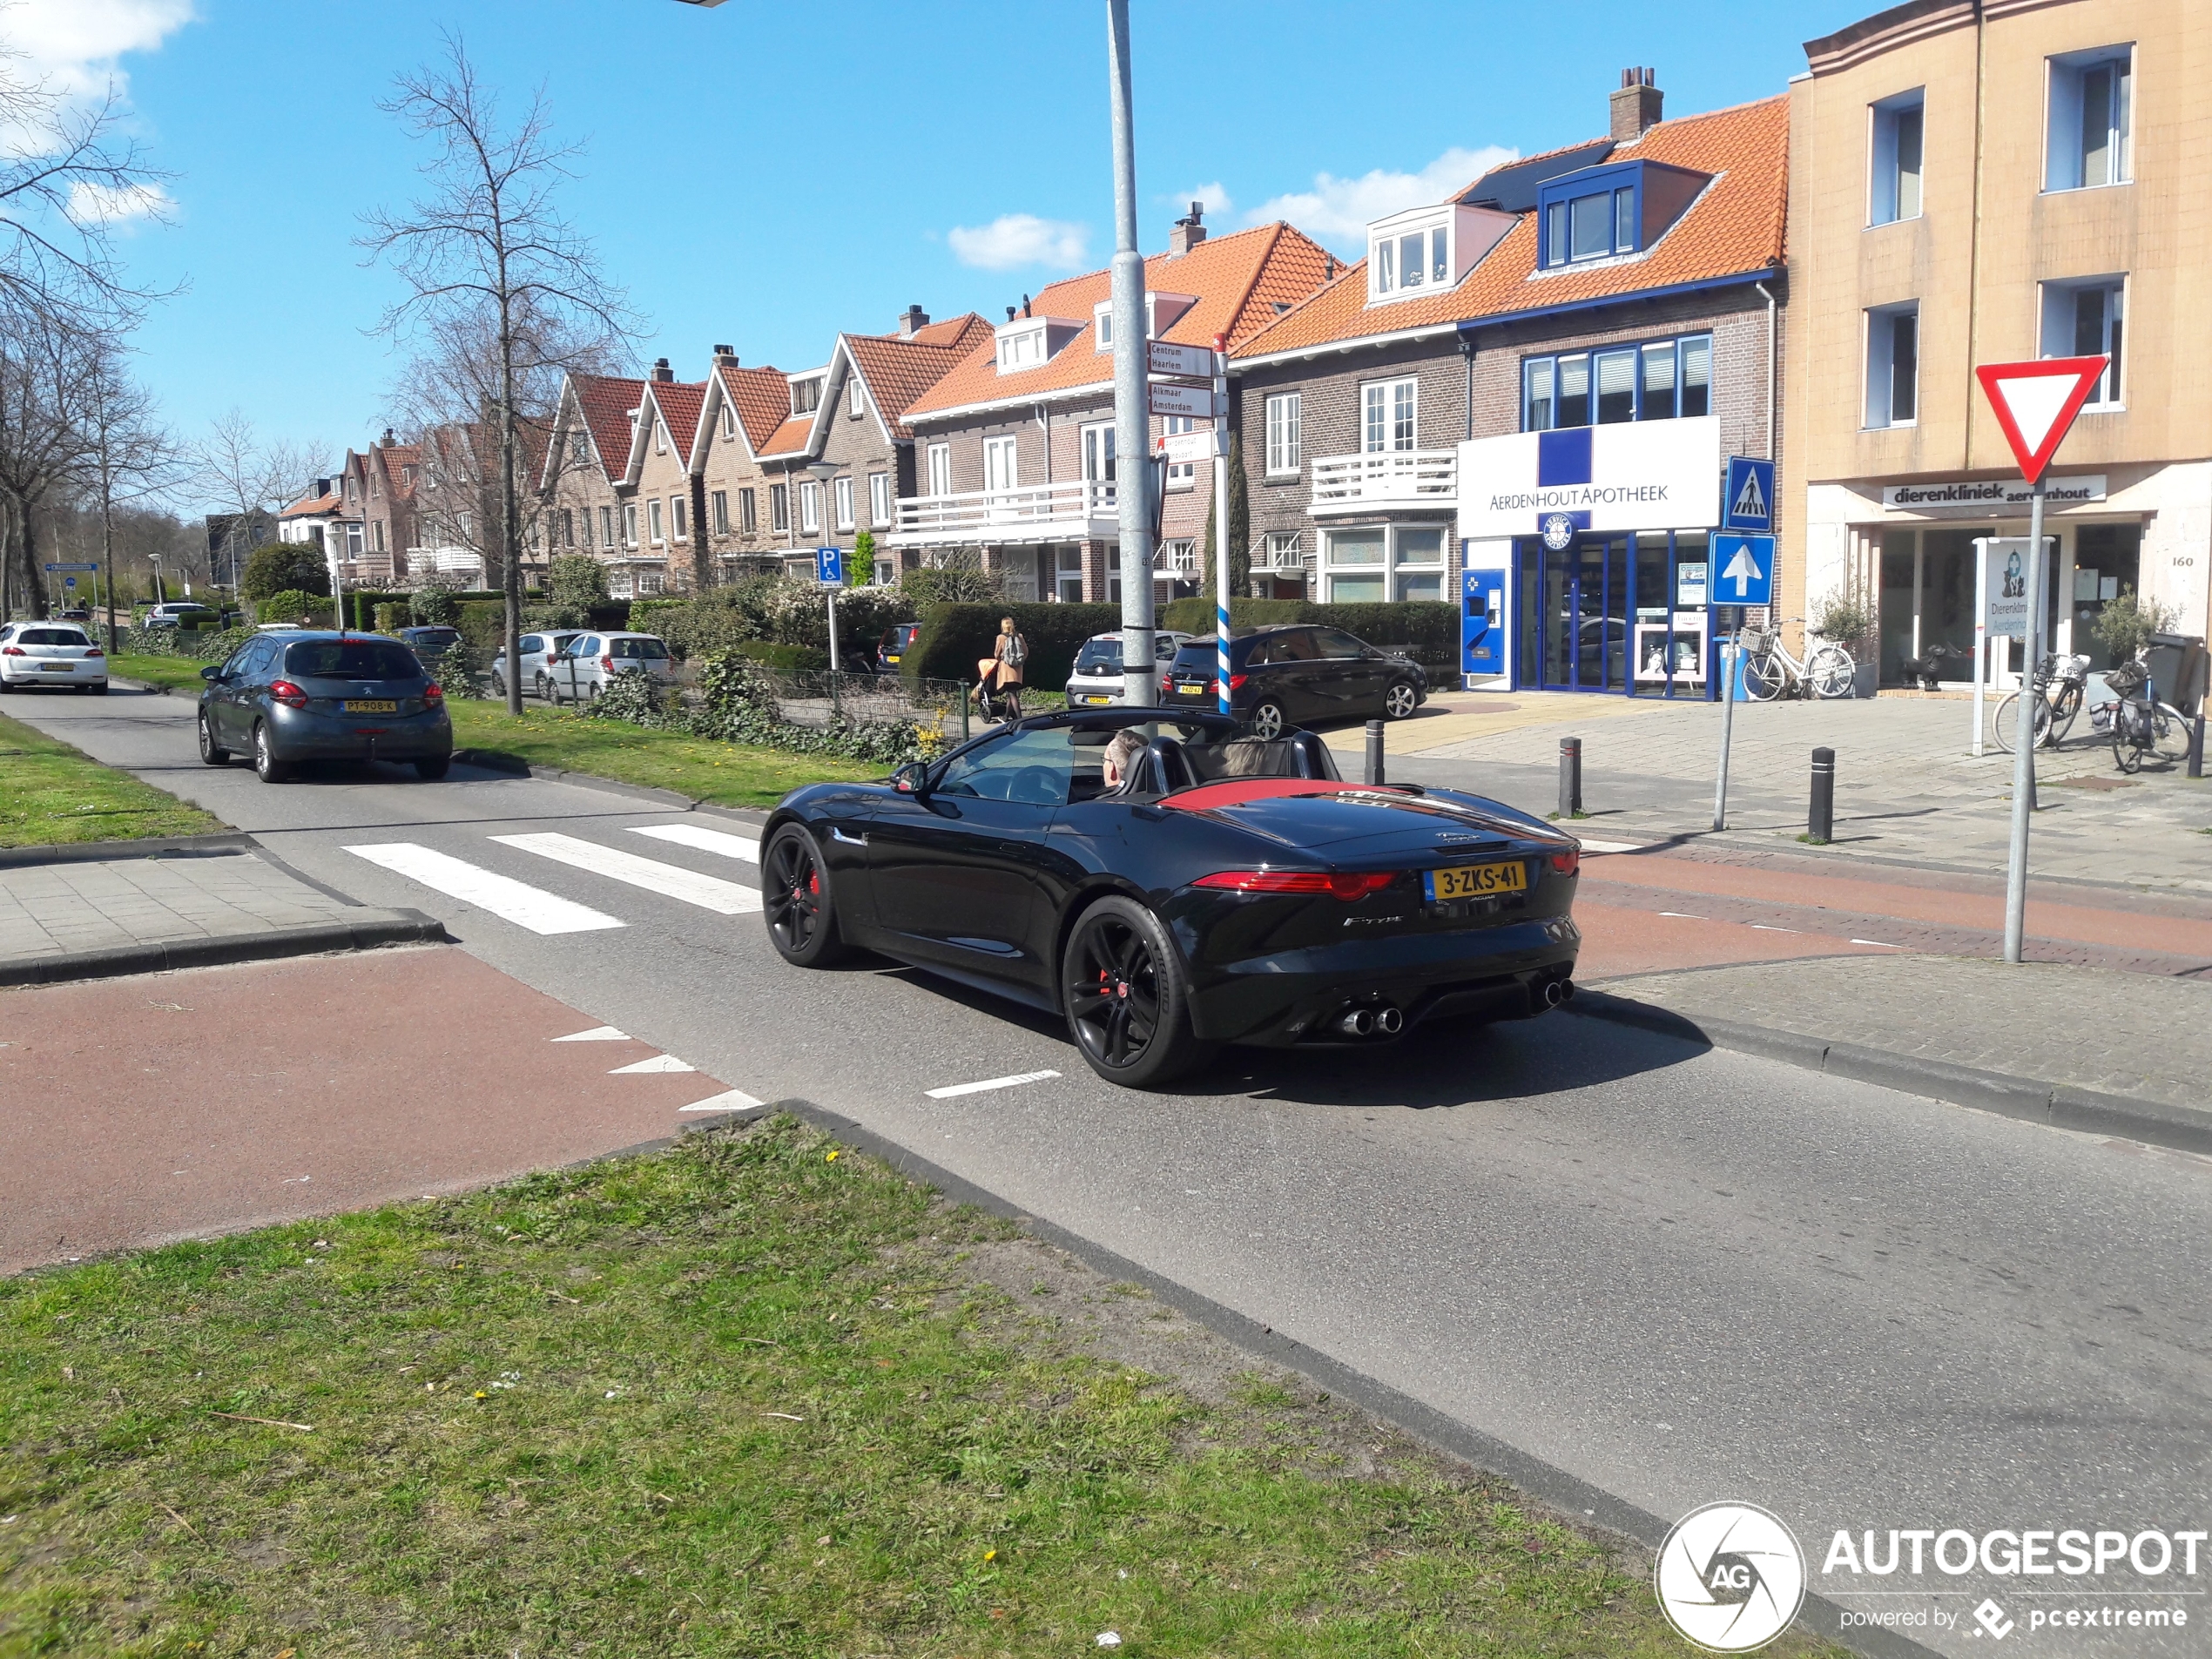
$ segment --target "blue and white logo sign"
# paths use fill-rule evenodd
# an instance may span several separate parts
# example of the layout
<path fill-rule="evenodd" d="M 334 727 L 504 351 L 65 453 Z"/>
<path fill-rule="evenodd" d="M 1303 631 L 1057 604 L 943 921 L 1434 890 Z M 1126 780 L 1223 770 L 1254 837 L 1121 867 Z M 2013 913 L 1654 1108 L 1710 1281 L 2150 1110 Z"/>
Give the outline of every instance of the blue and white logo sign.
<path fill-rule="evenodd" d="M 1771 461 L 1742 456 L 1730 456 L 1723 495 L 1723 529 L 1765 533 L 1773 529 L 1774 464 Z"/>
<path fill-rule="evenodd" d="M 1621 530 L 1707 529 L 1721 522 L 1720 487 L 1723 467 L 1717 417 L 1698 417 L 1509 434 L 1459 445 L 1459 534 L 1462 538 L 1508 540 L 1540 532 L 1550 514 L 1587 515 L 1577 528 L 1601 534 Z"/>
<path fill-rule="evenodd" d="M 834 546 L 825 546 L 817 548 L 818 582 L 826 585 L 844 585 L 843 549 Z"/>
<path fill-rule="evenodd" d="M 1711 540 L 1712 603 L 1726 605 L 1767 605 L 1771 604 L 1777 539 L 1772 536 L 1716 534 Z"/>
<path fill-rule="evenodd" d="M 1545 547 L 1553 551 L 1563 551 L 1572 545 L 1578 533 L 1574 516 L 1567 513 L 1554 512 L 1544 516 L 1541 521 L 1541 536 Z"/>

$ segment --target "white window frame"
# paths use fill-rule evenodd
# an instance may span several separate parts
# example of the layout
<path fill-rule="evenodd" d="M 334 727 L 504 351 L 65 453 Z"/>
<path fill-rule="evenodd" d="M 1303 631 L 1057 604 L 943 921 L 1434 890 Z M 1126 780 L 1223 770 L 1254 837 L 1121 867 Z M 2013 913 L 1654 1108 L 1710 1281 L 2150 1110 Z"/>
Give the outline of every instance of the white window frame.
<path fill-rule="evenodd" d="M 1869 228 L 1919 219 L 1925 212 L 1925 87 L 1919 87 L 1878 100 L 1869 106 L 1869 187 L 1867 224 Z M 1905 144 L 1905 118 L 1911 116 L 1912 145 Z M 1908 173 L 1904 164 L 1909 147 L 1912 166 Z"/>
<path fill-rule="evenodd" d="M 791 381 L 791 414 L 795 417 L 814 414 L 819 408 L 824 375 L 809 375 Z"/>
<path fill-rule="evenodd" d="M 1302 392 L 1293 391 L 1270 395 L 1264 401 L 1264 472 L 1269 477 L 1298 476 L 1302 467 Z"/>
<path fill-rule="evenodd" d="M 716 490 L 710 493 L 711 522 L 713 534 L 728 534 L 731 526 L 727 490 Z"/>
<path fill-rule="evenodd" d="M 633 502 L 622 504 L 623 543 L 626 547 L 634 548 L 638 546 L 637 504 Z"/>
<path fill-rule="evenodd" d="M 856 372 L 851 375 L 848 383 L 848 415 L 853 418 L 860 418 L 865 413 L 865 395 L 863 385 Z"/>
<path fill-rule="evenodd" d="M 1360 383 L 1361 454 L 1407 453 L 1419 448 L 1419 385 L 1417 376 L 1404 376 Z M 1397 429 L 1402 421 L 1409 430 L 1402 442 Z"/>
<path fill-rule="evenodd" d="M 806 534 L 819 534 L 821 529 L 822 515 L 821 489 L 819 481 L 810 479 L 801 482 L 799 487 L 799 532 Z"/>
<path fill-rule="evenodd" d="M 985 489 L 991 492 L 1011 491 L 1019 489 L 1019 447 L 1017 435 L 1005 435 L 984 438 Z"/>
<path fill-rule="evenodd" d="M 666 454 L 668 435 L 664 423 L 657 417 L 654 422 L 654 446 L 656 454 Z"/>
<path fill-rule="evenodd" d="M 891 525 L 894 518 L 890 486 L 890 475 L 884 472 L 873 472 L 869 475 L 870 509 L 872 523 L 879 527 Z"/>
<path fill-rule="evenodd" d="M 735 423 L 734 407 L 725 395 L 721 403 L 720 411 L 721 431 L 724 438 L 731 438 L 735 436 Z"/>
<path fill-rule="evenodd" d="M 614 509 L 610 506 L 603 505 L 598 509 L 600 537 L 600 544 L 603 548 L 610 550 L 617 546 Z"/>
<path fill-rule="evenodd" d="M 790 523 L 790 506 L 788 482 L 771 483 L 769 489 L 771 523 L 770 532 L 788 532 Z"/>
<path fill-rule="evenodd" d="M 1164 571 L 1179 576 L 1195 575 L 1198 569 L 1196 538 L 1178 538 L 1167 541 L 1162 550 L 1160 566 Z"/>
<path fill-rule="evenodd" d="M 741 534 L 753 534 L 759 529 L 758 501 L 755 489 L 752 487 L 741 487 L 738 491 L 738 528 Z"/>
<path fill-rule="evenodd" d="M 656 497 L 647 500 L 647 517 L 651 545 L 664 545 L 666 540 L 663 503 L 660 498 Z"/>
<path fill-rule="evenodd" d="M 2130 43 L 2053 56 L 2046 60 L 2047 82 L 2043 189 L 2047 192 L 2115 186 L 2133 183 L 2134 44 Z M 2106 132 L 2113 158 L 2107 161 L 2108 177 L 2093 180 L 2087 177 L 2087 153 L 2083 145 L 2084 89 L 2087 76 L 2110 67 L 2119 71 L 2117 124 L 2108 118 Z"/>
<path fill-rule="evenodd" d="M 833 503 L 836 518 L 836 528 L 842 532 L 855 529 L 853 479 L 850 474 L 840 474 L 833 482 Z"/>
<path fill-rule="evenodd" d="M 941 496 L 952 494 L 951 445 L 946 442 L 930 444 L 927 448 L 927 464 L 928 494 L 932 496 Z"/>
<path fill-rule="evenodd" d="M 1088 483 L 1111 483 L 1115 482 L 1117 457 L 1114 449 L 1116 427 L 1110 421 L 1083 424 L 1079 428 L 1079 462 L 1082 479 Z"/>
<path fill-rule="evenodd" d="M 2128 280 L 2124 273 L 2047 282 L 2041 285 L 2040 355 L 2047 358 L 2080 355 L 2077 329 L 2078 296 L 2087 291 L 2106 295 L 2100 330 L 2101 341 L 2093 349 L 2114 358 L 2082 408 L 2082 413 L 2118 413 L 2125 410 L 2126 327 Z"/>
<path fill-rule="evenodd" d="M 684 497 L 671 497 L 669 502 L 671 528 L 674 540 L 680 543 L 689 541 L 688 503 Z"/>
<path fill-rule="evenodd" d="M 1862 410 L 1863 429 L 1876 430 L 1912 428 L 1917 424 L 1919 370 L 1920 364 L 1919 320 L 1919 302 L 1915 300 L 1868 309 L 1864 314 L 1864 351 L 1865 374 Z M 1895 415 L 1895 326 L 1898 320 L 1909 316 L 1913 324 L 1912 413 L 1901 419 Z"/>

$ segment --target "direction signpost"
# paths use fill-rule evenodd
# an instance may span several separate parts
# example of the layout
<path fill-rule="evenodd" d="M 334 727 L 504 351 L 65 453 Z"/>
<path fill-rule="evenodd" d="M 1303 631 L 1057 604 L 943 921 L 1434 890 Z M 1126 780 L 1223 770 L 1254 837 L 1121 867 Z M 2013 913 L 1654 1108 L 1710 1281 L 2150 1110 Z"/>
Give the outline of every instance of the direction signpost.
<path fill-rule="evenodd" d="M 1710 582 L 1705 583 L 1710 604 L 1733 614 L 1723 657 L 1720 692 L 1723 702 L 1721 743 L 1712 826 L 1716 832 L 1726 828 L 1726 805 L 1743 606 L 1771 604 L 1776 561 L 1776 539 L 1772 535 L 1716 533 L 1710 539 L 1709 559 Z M 1756 505 L 1771 523 L 1772 463 L 1730 456 L 1724 512 L 1728 517 L 1757 516 L 1749 510 Z"/>
<path fill-rule="evenodd" d="M 1153 381 L 1149 385 L 1150 412 L 1156 416 L 1184 417 L 1212 422 L 1222 411 L 1221 403 L 1211 388 L 1167 381 Z"/>
<path fill-rule="evenodd" d="M 1977 366 L 1976 375 L 2031 489 L 2027 583 L 2028 617 L 2024 644 L 2021 694 L 2024 703 L 2037 695 L 2033 675 L 2040 661 L 2046 574 L 2043 524 L 2046 469 L 2092 389 L 2106 373 L 2110 359 L 2099 355 Z M 2022 959 L 2027 847 L 2035 786 L 2033 758 L 2035 724 L 2027 711 L 2018 722 L 2006 915 L 2005 961 L 2018 964 Z M 1977 662 L 1977 681 L 1986 671 Z"/>

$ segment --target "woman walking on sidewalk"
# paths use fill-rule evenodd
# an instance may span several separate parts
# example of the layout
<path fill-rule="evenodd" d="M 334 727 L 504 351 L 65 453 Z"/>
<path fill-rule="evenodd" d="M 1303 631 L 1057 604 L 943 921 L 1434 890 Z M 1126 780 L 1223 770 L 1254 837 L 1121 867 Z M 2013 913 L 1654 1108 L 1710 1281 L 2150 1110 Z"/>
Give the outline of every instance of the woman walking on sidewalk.
<path fill-rule="evenodd" d="M 1017 721 L 1022 716 L 1020 695 L 1023 682 L 1023 667 L 1028 653 L 1025 637 L 1017 631 L 1011 616 L 1001 618 L 999 633 L 995 638 L 991 658 L 979 664 L 979 679 L 975 692 L 986 718 L 991 714 L 995 692 L 1001 699 L 1006 718 Z"/>

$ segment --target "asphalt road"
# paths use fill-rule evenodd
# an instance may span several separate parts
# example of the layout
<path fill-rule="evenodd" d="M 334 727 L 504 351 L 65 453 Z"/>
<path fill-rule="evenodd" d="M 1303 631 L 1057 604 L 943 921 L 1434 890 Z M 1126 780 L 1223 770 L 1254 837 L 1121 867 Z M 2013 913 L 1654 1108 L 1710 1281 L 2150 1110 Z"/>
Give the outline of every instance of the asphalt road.
<path fill-rule="evenodd" d="M 1969 1608 L 1993 1595 L 2031 1653 L 2212 1652 L 2206 1554 L 2196 1578 L 1824 1577 L 1820 1567 L 1837 1528 L 2202 1530 L 2211 1524 L 2212 1164 L 2187 1156 L 2074 1136 L 1562 1015 L 1365 1057 L 1233 1055 L 1174 1096 L 1127 1094 L 1093 1080 L 1055 1022 L 877 962 L 818 974 L 786 968 L 729 891 L 758 885 L 749 861 L 637 833 L 675 825 L 742 834 L 743 824 L 555 783 L 462 772 L 433 786 L 397 772 L 345 772 L 275 788 L 197 764 L 184 698 L 15 699 L 23 717 L 252 831 L 296 868 L 368 902 L 430 910 L 481 960 L 765 1101 L 797 1096 L 848 1116 L 964 1178 L 1642 1509 L 1669 1519 L 1720 1498 L 1757 1501 L 1787 1520 L 1808 1553 L 1812 1588 L 1865 1608 L 1939 1607 L 1954 1629 L 1914 1634 L 1947 1652 L 1981 1650 Z M 443 854 L 622 924 L 541 934 L 347 849 L 400 844 Z M 2187 1632 L 2029 1633 L 2032 1608 L 2186 1608 Z M 577 866 L 608 848 L 709 880 L 686 900 Z M 927 1090 L 1031 1074 L 1059 1075 L 941 1098 Z M 564 860 L 492 837 L 560 834 Z M 2161 1594 L 2094 1601 L 2083 1587 Z"/>

